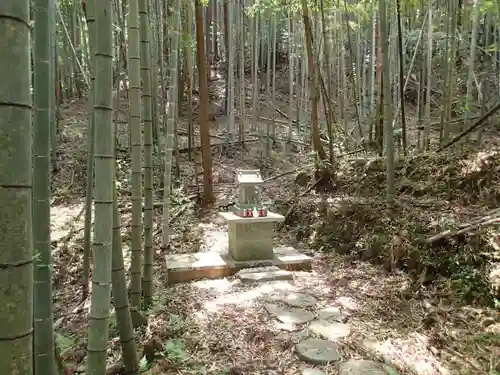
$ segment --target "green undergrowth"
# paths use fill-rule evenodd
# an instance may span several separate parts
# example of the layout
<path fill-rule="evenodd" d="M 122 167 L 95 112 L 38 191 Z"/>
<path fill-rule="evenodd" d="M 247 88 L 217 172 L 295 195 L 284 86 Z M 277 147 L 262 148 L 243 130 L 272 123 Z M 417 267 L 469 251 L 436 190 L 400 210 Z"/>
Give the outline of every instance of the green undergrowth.
<path fill-rule="evenodd" d="M 461 223 L 466 223 L 478 218 L 490 209 L 496 207 L 500 197 L 500 154 L 483 154 L 463 153 L 465 154 L 422 156 L 401 160 L 396 164 L 397 188 L 396 199 L 392 208 L 388 209 L 385 197 L 385 169 L 382 159 L 352 159 L 341 162 L 336 172 L 333 193 L 325 194 L 309 194 L 303 197 L 277 200 L 275 209 L 287 215 L 285 228 L 289 236 L 318 251 L 349 255 L 355 258 L 381 264 L 389 271 L 401 269 L 409 273 L 414 279 L 413 291 L 430 284 L 437 285 L 451 291 L 465 302 L 498 307 L 500 289 L 493 284 L 490 276 L 492 268 L 499 265 L 494 260 L 498 254 L 496 225 L 485 226 L 464 235 L 448 235 L 437 241 L 429 243 L 431 237 L 446 230 L 456 231 Z M 299 182 L 304 187 L 304 174 Z M 315 180 L 311 176 L 309 186 Z M 315 173 L 310 170 L 309 177 Z"/>
<path fill-rule="evenodd" d="M 395 167 L 396 189 L 398 194 L 409 195 L 416 198 L 431 198 L 452 201 L 462 205 L 477 204 L 487 207 L 497 207 L 500 197 L 500 152 L 461 152 L 418 155 L 397 160 Z M 348 194 L 367 196 L 378 196 L 385 191 L 386 183 L 385 163 L 383 158 L 361 158 L 344 160 L 341 164 L 337 174 L 337 186 L 339 190 Z"/>

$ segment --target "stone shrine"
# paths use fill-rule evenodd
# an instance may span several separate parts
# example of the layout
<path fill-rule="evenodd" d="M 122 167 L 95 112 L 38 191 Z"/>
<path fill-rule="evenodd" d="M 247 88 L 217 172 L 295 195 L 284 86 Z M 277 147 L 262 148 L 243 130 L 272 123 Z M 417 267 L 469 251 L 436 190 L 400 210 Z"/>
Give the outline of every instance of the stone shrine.
<path fill-rule="evenodd" d="M 259 170 L 237 170 L 236 175 L 236 182 L 239 192 L 239 201 L 233 207 L 233 213 L 238 216 L 243 217 L 260 217 L 267 216 L 267 209 L 262 205 L 258 185 L 263 183 Z"/>
<path fill-rule="evenodd" d="M 234 262 L 250 261 L 259 261 L 272 260 L 274 255 L 273 250 L 274 223 L 284 221 L 284 216 L 270 212 L 262 205 L 258 189 L 258 185 L 262 184 L 262 179 L 259 170 L 237 170 L 236 175 L 237 187 L 239 191 L 239 200 L 233 207 L 233 212 L 220 212 L 219 215 L 228 223 L 228 252 Z"/>
<path fill-rule="evenodd" d="M 284 216 L 268 211 L 261 201 L 259 187 L 263 181 L 259 170 L 236 170 L 236 183 L 238 191 L 237 200 L 230 211 L 218 213 L 228 225 L 228 237 L 227 252 L 219 253 L 211 251 L 188 254 L 170 254 L 166 256 L 168 279 L 169 283 L 183 282 L 207 278 L 212 279 L 230 276 L 243 269 L 254 267 L 261 267 L 272 266 L 287 270 L 309 270 L 311 266 L 311 258 L 290 247 L 273 247 L 274 225 L 278 222 L 284 221 Z M 276 272 L 272 275 L 284 276 Z"/>

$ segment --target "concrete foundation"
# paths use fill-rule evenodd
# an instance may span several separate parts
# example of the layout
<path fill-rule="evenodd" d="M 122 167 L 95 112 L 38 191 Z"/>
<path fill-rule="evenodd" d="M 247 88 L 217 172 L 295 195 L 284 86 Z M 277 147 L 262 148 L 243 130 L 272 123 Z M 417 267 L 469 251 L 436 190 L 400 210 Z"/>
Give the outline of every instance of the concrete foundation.
<path fill-rule="evenodd" d="M 232 276 L 241 269 L 266 266 L 276 266 L 282 269 L 291 271 L 310 270 L 312 259 L 308 256 L 290 247 L 279 247 L 275 248 L 271 259 L 261 260 L 238 261 L 234 260 L 230 254 L 221 254 L 208 252 L 189 254 L 175 254 L 166 256 L 168 280 L 169 284 L 184 282 L 203 279 L 214 279 Z"/>
<path fill-rule="evenodd" d="M 275 266 L 288 271 L 311 269 L 311 258 L 290 247 L 283 247 L 273 248 L 274 224 L 284 220 L 284 216 L 267 211 L 267 216 L 261 217 L 241 217 L 231 212 L 222 212 L 218 214 L 228 223 L 228 252 L 222 254 L 209 252 L 190 254 L 175 254 L 166 256 L 168 280 L 170 284 L 201 279 L 213 279 L 227 277 L 233 275 L 241 269 L 269 266 Z"/>

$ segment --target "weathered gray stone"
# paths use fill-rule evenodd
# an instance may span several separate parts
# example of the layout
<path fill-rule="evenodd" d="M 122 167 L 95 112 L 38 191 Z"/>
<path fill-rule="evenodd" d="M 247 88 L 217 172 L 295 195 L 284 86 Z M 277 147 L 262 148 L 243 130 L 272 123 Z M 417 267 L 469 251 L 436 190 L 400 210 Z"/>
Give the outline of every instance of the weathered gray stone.
<path fill-rule="evenodd" d="M 339 308 L 337 307 L 325 307 L 327 308 L 320 309 L 318 312 L 318 318 L 322 320 L 332 321 L 339 322 L 343 322 L 346 320 L 347 316 L 343 314 Z"/>
<path fill-rule="evenodd" d="M 309 329 L 313 332 L 329 340 L 333 341 L 337 341 L 342 339 L 346 337 L 350 334 L 350 328 L 348 324 L 346 324 L 335 322 L 331 322 L 324 320 L 319 320 L 311 323 Z"/>
<path fill-rule="evenodd" d="M 247 283 L 256 282 L 274 281 L 285 280 L 293 280 L 293 273 L 289 271 L 283 270 L 277 269 L 279 270 L 273 270 L 254 272 L 238 272 L 236 276 L 243 282 Z"/>
<path fill-rule="evenodd" d="M 312 259 L 298 252 L 276 251 L 272 259 L 256 261 L 235 261 L 228 253 L 208 252 L 203 252 L 187 254 L 171 254 L 166 256 L 166 263 L 168 275 L 168 284 L 204 279 L 216 279 L 230 276 L 243 268 L 270 266 L 276 265 L 283 269 L 296 271 L 301 270 L 310 270 Z"/>
<path fill-rule="evenodd" d="M 307 369 L 303 369 L 301 373 L 303 374 L 301 375 L 327 375 L 325 372 L 317 369 L 311 368 L 305 368 Z"/>
<path fill-rule="evenodd" d="M 298 343 L 295 347 L 298 357 L 302 360 L 318 365 L 329 364 L 327 363 L 339 361 L 341 357 L 338 347 L 336 344 L 327 340 L 315 339 L 308 339 Z"/>
<path fill-rule="evenodd" d="M 299 309 L 287 307 L 281 307 L 275 304 L 269 303 L 265 303 L 264 307 L 268 312 L 270 314 L 276 317 L 280 321 L 284 323 L 297 324 L 303 324 L 311 321 L 314 319 L 314 315 L 310 312 Z"/>
<path fill-rule="evenodd" d="M 274 235 L 273 224 L 284 220 L 284 216 L 271 212 L 267 212 L 267 216 L 261 217 L 242 217 L 230 212 L 220 212 L 219 214 L 228 224 L 228 247 L 229 253 L 234 261 L 265 260 L 272 260 L 274 256 L 272 240 Z"/>
<path fill-rule="evenodd" d="M 273 223 L 269 222 L 241 223 L 229 222 L 228 227 L 229 253 L 235 261 L 262 260 L 272 259 L 274 255 L 273 252 Z"/>
<path fill-rule="evenodd" d="M 382 363 L 369 360 L 359 359 L 351 359 L 339 365 L 339 375 L 397 375 L 397 372 L 392 368 Z"/>
<path fill-rule="evenodd" d="M 316 305 L 317 303 L 317 299 L 313 296 L 307 294 L 301 293 L 295 293 L 293 292 L 282 298 L 282 301 L 286 303 L 291 306 L 298 307 L 311 307 Z"/>

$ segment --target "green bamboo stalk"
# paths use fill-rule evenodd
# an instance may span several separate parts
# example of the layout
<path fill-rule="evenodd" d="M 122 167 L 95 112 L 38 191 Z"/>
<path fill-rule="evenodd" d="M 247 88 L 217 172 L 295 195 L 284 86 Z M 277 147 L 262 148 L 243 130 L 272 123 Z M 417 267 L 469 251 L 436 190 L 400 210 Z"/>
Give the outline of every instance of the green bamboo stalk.
<path fill-rule="evenodd" d="M 140 33 L 140 54 L 143 103 L 144 139 L 144 194 L 145 198 L 144 205 L 144 265 L 143 286 L 144 304 L 146 308 L 152 303 L 153 293 L 153 184 L 152 179 L 153 157 L 152 91 L 151 86 L 151 69 L 150 46 L 148 4 L 148 0 L 139 0 Z"/>
<path fill-rule="evenodd" d="M 0 90 L 0 205 L 2 212 L 0 218 L 0 374 L 18 374 L 29 375 L 33 374 L 33 253 L 32 230 L 32 151 L 31 146 L 32 132 L 30 48 L 30 2 L 26 0 L 1 0 L 0 5 Z"/>
<path fill-rule="evenodd" d="M 34 105 L 33 166 L 33 239 L 36 258 L 34 270 L 34 368 L 36 374 L 55 374 L 55 367 L 52 304 L 52 268 L 50 230 L 51 162 L 50 144 L 52 111 L 51 104 L 51 78 L 51 38 L 49 12 L 54 12 L 55 8 L 51 0 L 35 0 L 33 9 L 34 17 L 34 47 L 33 51 L 34 71 Z"/>
<path fill-rule="evenodd" d="M 96 27 L 95 64 L 95 88 L 94 99 L 95 123 L 100 125 L 95 127 L 95 219 L 94 232 L 91 309 L 89 318 L 88 341 L 87 349 L 88 353 L 87 375 L 101 375 L 105 373 L 107 354 L 109 327 L 108 323 L 110 304 L 111 280 L 112 245 L 112 232 L 113 216 L 115 155 L 112 91 L 113 87 L 113 44 L 112 21 L 112 0 L 100 0 L 95 2 Z"/>
<path fill-rule="evenodd" d="M 130 0 L 128 16 L 129 60 L 129 122 L 131 138 L 132 164 L 132 177 L 131 175 L 132 192 L 131 255 L 131 306 L 136 311 L 140 310 L 142 289 L 141 283 L 142 261 L 142 153 L 141 124 L 141 85 L 139 27 L 139 21 L 138 0 Z"/>

